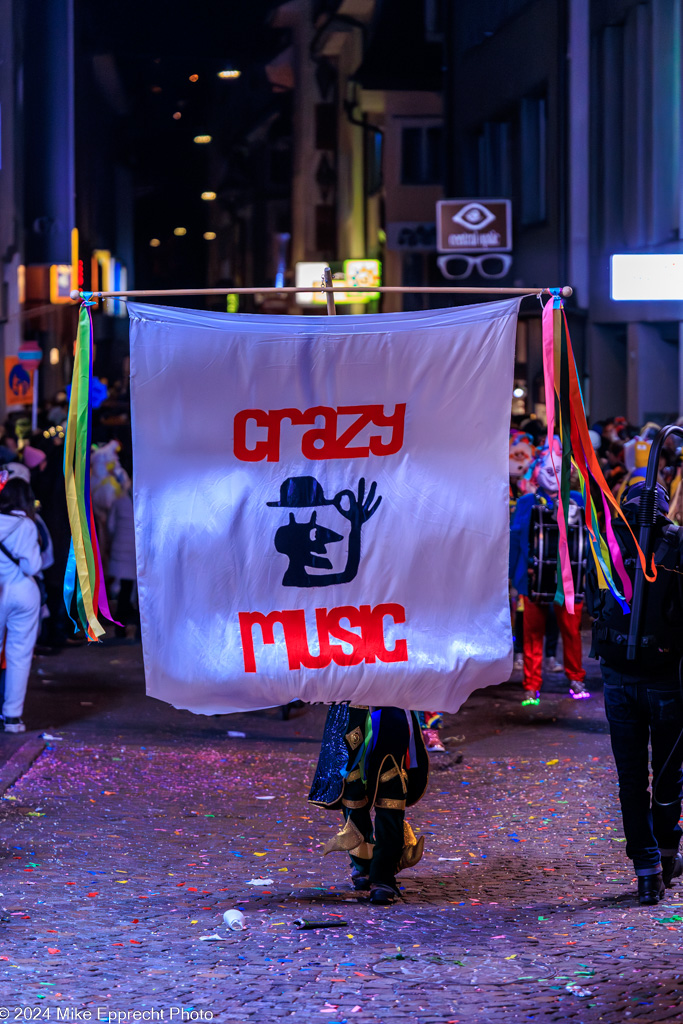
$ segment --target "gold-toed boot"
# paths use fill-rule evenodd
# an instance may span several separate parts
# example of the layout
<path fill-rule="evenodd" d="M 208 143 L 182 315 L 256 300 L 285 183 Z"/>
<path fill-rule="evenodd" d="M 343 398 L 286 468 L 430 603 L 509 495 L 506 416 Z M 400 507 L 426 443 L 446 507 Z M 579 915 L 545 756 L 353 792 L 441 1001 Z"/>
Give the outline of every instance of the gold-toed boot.
<path fill-rule="evenodd" d="M 409 823 L 404 820 L 404 846 L 401 859 L 398 866 L 398 871 L 414 866 L 422 859 L 424 848 L 424 835 L 417 839 Z"/>
<path fill-rule="evenodd" d="M 352 850 L 364 842 L 364 837 L 349 817 L 341 831 L 327 842 L 323 849 L 323 857 L 333 852 L 347 852 Z"/>

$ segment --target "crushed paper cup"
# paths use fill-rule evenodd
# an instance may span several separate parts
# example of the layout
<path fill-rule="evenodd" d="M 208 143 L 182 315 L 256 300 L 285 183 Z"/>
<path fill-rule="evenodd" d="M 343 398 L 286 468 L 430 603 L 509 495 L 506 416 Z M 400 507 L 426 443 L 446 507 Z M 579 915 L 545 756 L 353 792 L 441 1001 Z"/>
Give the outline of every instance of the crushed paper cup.
<path fill-rule="evenodd" d="M 234 909 L 231 909 L 224 912 L 223 917 L 224 924 L 231 930 L 236 931 L 244 930 L 246 927 L 246 923 L 244 915 L 238 910 Z"/>

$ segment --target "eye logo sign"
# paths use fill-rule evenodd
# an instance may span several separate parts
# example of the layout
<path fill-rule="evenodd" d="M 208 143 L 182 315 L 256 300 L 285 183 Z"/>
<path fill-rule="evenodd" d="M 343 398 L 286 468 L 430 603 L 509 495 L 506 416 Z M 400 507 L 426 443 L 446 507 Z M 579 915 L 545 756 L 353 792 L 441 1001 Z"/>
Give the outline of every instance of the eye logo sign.
<path fill-rule="evenodd" d="M 512 208 L 510 199 L 490 199 L 456 199 L 438 200 L 437 205 L 437 250 L 442 253 L 465 253 L 510 252 L 512 248 Z"/>
<path fill-rule="evenodd" d="M 338 492 L 333 498 L 327 498 L 321 485 L 314 476 L 288 477 L 280 486 L 280 501 L 267 502 L 267 506 L 291 509 L 314 509 L 307 521 L 298 521 L 294 512 L 290 511 L 287 524 L 279 527 L 275 533 L 274 546 L 278 552 L 287 556 L 289 563 L 282 580 L 282 586 L 309 588 L 348 583 L 355 578 L 360 563 L 361 527 L 375 514 L 382 500 L 381 496 L 376 497 L 376 482 L 371 483 L 366 495 L 366 483 L 364 477 L 359 480 L 357 493 L 346 489 Z M 350 524 L 346 565 L 339 571 L 334 571 L 327 550 L 328 545 L 343 542 L 344 536 L 318 520 L 318 510 L 332 505 Z M 307 573 L 307 568 L 330 571 L 317 573 Z"/>
<path fill-rule="evenodd" d="M 496 220 L 496 215 L 490 211 L 487 207 L 477 202 L 472 202 L 465 206 L 452 216 L 452 221 L 465 228 L 473 228 L 480 231 L 483 230 Z"/>

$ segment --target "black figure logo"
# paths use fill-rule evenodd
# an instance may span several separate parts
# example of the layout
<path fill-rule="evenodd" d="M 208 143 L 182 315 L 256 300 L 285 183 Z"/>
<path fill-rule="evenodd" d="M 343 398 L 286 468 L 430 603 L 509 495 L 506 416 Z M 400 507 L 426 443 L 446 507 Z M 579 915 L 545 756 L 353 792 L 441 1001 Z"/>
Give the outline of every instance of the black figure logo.
<path fill-rule="evenodd" d="M 376 511 L 382 499 L 378 497 L 375 502 L 376 482 L 372 483 L 366 496 L 364 478 L 359 479 L 358 494 L 343 489 L 330 499 L 325 498 L 323 489 L 314 477 L 293 477 L 284 481 L 280 488 L 280 500 L 266 503 L 271 507 L 298 508 L 318 508 L 333 505 L 351 524 L 346 565 L 342 572 L 322 574 L 307 574 L 306 567 L 331 570 L 333 566 L 326 556 L 328 544 L 343 541 L 342 535 L 317 522 L 317 510 L 313 512 L 308 522 L 298 522 L 293 512 L 289 512 L 289 522 L 276 531 L 274 542 L 276 550 L 288 556 L 289 564 L 282 581 L 284 586 L 315 587 L 346 583 L 354 579 L 359 568 L 362 526 Z"/>

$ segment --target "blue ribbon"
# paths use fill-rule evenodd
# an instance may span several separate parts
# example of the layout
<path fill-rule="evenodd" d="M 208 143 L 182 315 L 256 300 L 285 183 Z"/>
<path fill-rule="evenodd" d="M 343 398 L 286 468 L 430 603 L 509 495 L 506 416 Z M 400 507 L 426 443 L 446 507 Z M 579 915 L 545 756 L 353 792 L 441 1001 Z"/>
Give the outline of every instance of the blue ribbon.
<path fill-rule="evenodd" d="M 410 711 L 406 711 L 409 729 L 409 748 L 408 752 L 410 764 L 410 768 L 413 768 L 417 766 L 417 759 L 412 712 Z"/>
<path fill-rule="evenodd" d="M 76 563 L 73 542 L 71 540 L 64 582 L 63 594 L 67 613 L 75 628 L 75 632 L 79 630 L 79 625 L 71 614 L 71 608 L 76 585 Z"/>

